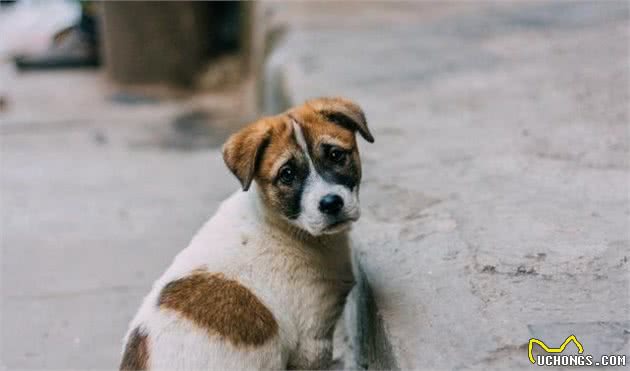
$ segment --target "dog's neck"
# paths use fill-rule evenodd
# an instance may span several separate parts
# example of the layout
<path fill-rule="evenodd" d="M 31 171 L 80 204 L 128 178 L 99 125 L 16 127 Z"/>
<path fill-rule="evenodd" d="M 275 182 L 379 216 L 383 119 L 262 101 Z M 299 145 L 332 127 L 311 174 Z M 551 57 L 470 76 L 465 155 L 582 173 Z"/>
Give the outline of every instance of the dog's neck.
<path fill-rule="evenodd" d="M 292 224 L 268 208 L 262 198 L 259 190 L 257 184 L 253 184 L 248 191 L 250 202 L 255 211 L 259 216 L 260 222 L 267 224 L 275 230 L 279 231 L 294 240 L 299 241 L 305 244 L 317 246 L 317 245 L 326 246 L 338 243 L 347 239 L 348 232 L 344 231 L 334 234 L 325 234 L 318 236 L 314 236 L 303 229 Z"/>

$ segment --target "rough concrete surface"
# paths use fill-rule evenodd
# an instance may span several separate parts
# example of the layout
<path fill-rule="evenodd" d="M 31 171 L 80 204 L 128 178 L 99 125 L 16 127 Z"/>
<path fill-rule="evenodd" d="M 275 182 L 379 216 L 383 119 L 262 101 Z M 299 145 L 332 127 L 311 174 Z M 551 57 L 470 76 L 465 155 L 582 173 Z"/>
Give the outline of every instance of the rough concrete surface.
<path fill-rule="evenodd" d="M 347 3 L 276 4 L 276 15 L 291 24 L 284 40 L 269 60 L 267 90 L 280 93 L 278 99 L 267 97 L 268 110 L 276 110 L 288 99 L 289 103 L 324 95 L 345 95 L 358 101 L 365 109 L 376 144 L 360 143 L 365 174 L 362 189 L 363 217 L 354 229 L 355 251 L 362 279 L 347 309 L 347 323 L 357 367 L 417 369 L 507 369 L 532 367 L 527 358 L 528 339 L 537 336 L 553 345 L 573 333 L 582 340 L 586 353 L 629 354 L 630 321 L 629 284 L 630 229 L 629 174 L 629 65 L 628 2 L 537 2 L 462 4 L 394 3 L 355 6 Z"/>

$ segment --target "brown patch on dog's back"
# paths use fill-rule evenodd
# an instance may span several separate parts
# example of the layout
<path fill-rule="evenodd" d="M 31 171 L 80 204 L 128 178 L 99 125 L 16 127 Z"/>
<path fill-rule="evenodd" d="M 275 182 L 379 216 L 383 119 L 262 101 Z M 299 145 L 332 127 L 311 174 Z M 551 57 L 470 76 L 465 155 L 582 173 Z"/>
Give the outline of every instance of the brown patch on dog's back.
<path fill-rule="evenodd" d="M 234 345 L 248 345 L 259 346 L 278 333 L 278 326 L 273 315 L 265 305 L 249 290 L 236 281 L 225 278 L 222 274 L 214 274 L 197 270 L 188 276 L 168 283 L 162 290 L 158 303 L 161 308 L 175 311 L 200 327 L 204 328 L 212 335 L 218 334 L 226 338 Z"/>
<path fill-rule="evenodd" d="M 128 339 L 120 366 L 120 370 L 130 371 L 133 370 L 146 370 L 149 359 L 148 336 L 138 327 L 132 331 Z"/>

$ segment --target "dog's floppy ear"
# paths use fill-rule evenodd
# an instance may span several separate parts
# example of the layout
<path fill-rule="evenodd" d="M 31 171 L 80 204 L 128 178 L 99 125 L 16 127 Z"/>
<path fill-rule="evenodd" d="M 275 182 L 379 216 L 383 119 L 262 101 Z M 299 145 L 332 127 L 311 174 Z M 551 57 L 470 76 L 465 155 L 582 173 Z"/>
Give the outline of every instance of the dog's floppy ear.
<path fill-rule="evenodd" d="M 240 182 L 244 191 L 248 190 L 251 184 L 265 148 L 268 144 L 270 139 L 270 125 L 264 118 L 247 126 L 228 138 L 222 149 L 224 162 L 227 166 Z"/>
<path fill-rule="evenodd" d="M 367 142 L 374 143 L 374 138 L 368 128 L 364 112 L 357 104 L 347 99 L 339 97 L 330 98 L 326 97 L 311 100 L 307 102 L 313 109 L 329 121 L 353 131 L 358 131 Z"/>

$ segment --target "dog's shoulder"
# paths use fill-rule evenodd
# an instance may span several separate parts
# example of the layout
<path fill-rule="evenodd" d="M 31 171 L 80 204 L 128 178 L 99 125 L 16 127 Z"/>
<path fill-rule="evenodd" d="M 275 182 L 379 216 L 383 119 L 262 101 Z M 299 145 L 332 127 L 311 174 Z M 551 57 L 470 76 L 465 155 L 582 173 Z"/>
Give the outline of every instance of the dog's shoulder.
<path fill-rule="evenodd" d="M 185 318 L 212 335 L 219 335 L 236 345 L 259 346 L 278 333 L 278 325 L 272 313 L 256 294 L 237 280 L 229 277 L 222 273 L 212 272 L 200 268 L 183 277 L 168 283 L 161 290 L 156 304 L 159 310 L 174 313 L 181 317 Z"/>

